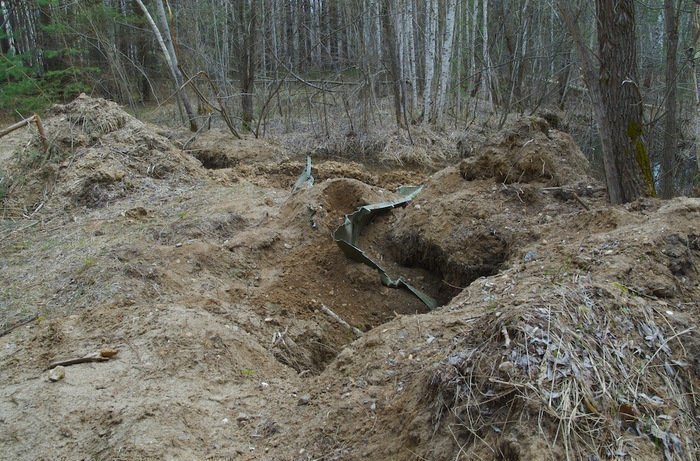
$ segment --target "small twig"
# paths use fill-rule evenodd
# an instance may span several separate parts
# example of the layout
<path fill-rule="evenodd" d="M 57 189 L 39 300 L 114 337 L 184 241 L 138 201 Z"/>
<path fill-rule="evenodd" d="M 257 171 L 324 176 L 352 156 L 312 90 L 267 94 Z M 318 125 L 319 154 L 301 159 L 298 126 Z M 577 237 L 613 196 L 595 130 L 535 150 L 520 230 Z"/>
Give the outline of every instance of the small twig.
<path fill-rule="evenodd" d="M 277 63 L 281 66 L 293 77 L 298 81 L 305 85 L 320 91 L 325 92 L 333 93 L 335 91 L 325 88 L 321 87 L 303 78 L 295 73 L 280 60 L 277 56 L 273 54 L 273 58 L 277 61 Z M 326 84 L 329 82 L 324 82 L 322 83 Z"/>
<path fill-rule="evenodd" d="M 590 207 L 582 200 L 576 192 L 572 192 L 574 198 L 585 210 L 590 211 Z"/>
<path fill-rule="evenodd" d="M 40 316 L 38 314 L 34 314 L 30 316 L 18 321 L 1 331 L 0 332 L 0 337 L 4 336 L 8 334 L 15 329 L 19 327 L 27 324 L 32 322 Z"/>
<path fill-rule="evenodd" d="M 364 334 L 357 328 L 352 326 L 344 320 L 329 308 L 322 304 L 320 309 L 325 313 L 333 318 L 344 327 L 352 332 L 355 336 L 360 337 Z"/>
<path fill-rule="evenodd" d="M 507 328 L 504 326 L 501 331 L 504 337 L 504 348 L 509 348 L 511 342 Z"/>
<path fill-rule="evenodd" d="M 104 357 L 97 353 L 91 353 L 83 357 L 57 361 L 50 363 L 46 370 L 50 370 L 58 366 L 68 366 L 85 363 L 102 362 L 109 361 L 111 357 Z"/>

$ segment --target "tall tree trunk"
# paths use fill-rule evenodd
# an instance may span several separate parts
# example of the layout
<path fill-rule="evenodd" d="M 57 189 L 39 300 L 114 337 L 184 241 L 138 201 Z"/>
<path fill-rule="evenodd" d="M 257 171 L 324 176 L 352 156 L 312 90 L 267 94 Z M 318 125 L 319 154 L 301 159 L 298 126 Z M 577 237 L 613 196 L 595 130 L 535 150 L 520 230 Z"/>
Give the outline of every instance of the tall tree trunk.
<path fill-rule="evenodd" d="M 456 0 L 448 0 L 446 13 L 445 26 L 445 32 L 442 46 L 441 61 L 441 68 L 439 78 L 439 88 L 437 96 L 437 102 L 434 114 L 434 122 L 439 124 L 445 111 L 447 87 L 450 74 L 451 60 L 453 49 L 453 43 L 455 19 L 456 7 Z"/>
<path fill-rule="evenodd" d="M 411 86 L 411 99 L 409 112 L 412 113 L 418 100 L 416 62 L 416 55 L 415 38 L 414 23 L 416 15 L 415 12 L 415 0 L 407 0 L 407 5 L 405 29 L 407 40 L 407 71 L 406 78 Z"/>
<path fill-rule="evenodd" d="M 569 0 L 557 0 L 557 8 L 574 42 L 581 64 L 583 77 L 590 94 L 600 138 L 609 200 L 615 204 L 628 202 L 634 200 L 644 193 L 644 179 L 653 192 L 653 185 L 647 151 L 642 136 L 642 101 L 636 82 L 636 38 L 634 32 L 634 17 L 633 0 L 596 0 L 598 19 L 598 35 L 601 66 L 597 75 L 592 52 L 586 45 Z"/>
<path fill-rule="evenodd" d="M 693 87 L 695 98 L 695 112 L 694 116 L 695 124 L 695 146 L 697 169 L 698 184 L 700 184 L 700 83 L 698 79 L 698 74 L 697 65 L 700 60 L 700 3 L 696 2 L 693 17 L 693 56 L 691 56 L 691 66 Z"/>
<path fill-rule="evenodd" d="M 431 115 L 433 104 L 433 81 L 435 69 L 435 56 L 437 28 L 438 9 L 437 0 L 425 0 L 425 30 L 424 55 L 425 63 L 424 67 L 425 71 L 425 81 L 423 91 L 423 103 L 424 101 L 423 115 L 424 119 L 429 119 Z"/>
<path fill-rule="evenodd" d="M 489 46 L 488 21 L 488 0 L 482 0 L 482 58 L 483 62 L 482 81 L 481 85 L 485 93 L 485 98 L 489 103 L 490 110 L 493 110 L 493 97 L 491 89 L 491 84 L 492 80 L 491 78 Z"/>
<path fill-rule="evenodd" d="M 386 56 L 389 61 L 389 68 L 391 76 L 394 104 L 394 109 L 397 125 L 402 128 L 406 127 L 404 120 L 404 107 L 403 86 L 401 80 L 401 70 L 398 51 L 397 35 L 395 29 L 394 11 L 392 7 L 392 0 L 382 0 L 382 18 Z"/>
<path fill-rule="evenodd" d="M 17 50 L 15 43 L 14 35 L 10 15 L 10 6 L 4 1 L 0 1 L 0 16 L 2 23 L 4 26 L 4 32 L 6 37 L 2 40 L 3 44 L 0 48 L 0 53 L 12 56 L 16 54 Z"/>
<path fill-rule="evenodd" d="M 621 195 L 612 203 L 624 203 L 632 201 L 643 195 L 655 195 L 647 146 L 644 137 L 643 114 L 643 104 L 638 84 L 637 59 L 637 45 L 634 0 L 596 0 L 597 30 L 600 64 L 599 81 L 602 97 L 611 127 L 612 145 L 611 160 L 614 166 L 607 184 L 619 184 Z"/>
<path fill-rule="evenodd" d="M 165 12 L 163 5 L 162 0 L 156 0 L 157 14 L 163 28 L 164 33 L 162 34 L 142 0 L 135 0 L 143 12 L 151 27 L 162 50 L 174 81 L 178 93 L 182 101 L 189 120 L 191 131 L 197 132 L 197 125 L 194 112 L 183 87 L 183 76 L 178 66 L 177 57 L 175 53 Z"/>
<path fill-rule="evenodd" d="M 256 66 L 255 39 L 257 18 L 256 5 L 257 0 L 239 0 L 239 18 L 241 41 L 240 58 L 240 84 L 242 119 L 242 127 L 244 131 L 250 131 L 253 118 L 254 106 L 254 100 L 253 98 Z"/>
<path fill-rule="evenodd" d="M 477 71 L 477 53 L 476 40 L 478 24 L 479 10 L 478 8 L 479 2 L 475 0 L 472 5 L 471 28 L 470 40 L 468 49 L 470 54 L 470 69 L 469 73 L 472 77 L 472 88 L 470 94 L 471 97 L 476 97 L 479 93 L 483 78 L 483 71 Z"/>
<path fill-rule="evenodd" d="M 664 126 L 664 144 L 662 157 L 660 182 L 661 186 L 661 198 L 670 199 L 674 193 L 674 163 L 677 144 L 677 61 L 678 35 L 678 18 L 675 0 L 664 0 L 664 12 L 666 55 L 666 68 L 665 72 L 666 88 L 666 114 Z"/>

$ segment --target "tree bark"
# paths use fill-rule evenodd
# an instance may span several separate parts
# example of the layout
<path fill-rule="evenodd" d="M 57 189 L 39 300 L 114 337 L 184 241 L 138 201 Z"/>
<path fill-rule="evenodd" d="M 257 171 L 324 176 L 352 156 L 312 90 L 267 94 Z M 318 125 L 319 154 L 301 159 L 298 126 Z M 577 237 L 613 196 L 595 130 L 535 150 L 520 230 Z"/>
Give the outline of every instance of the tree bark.
<path fill-rule="evenodd" d="M 410 83 L 411 89 L 411 95 L 410 112 L 412 113 L 415 107 L 418 103 L 417 72 L 416 69 L 416 57 L 415 34 L 414 22 L 416 17 L 416 9 L 415 0 L 407 0 L 407 12 L 406 31 L 408 43 L 407 42 L 408 50 L 408 66 L 407 79 Z"/>
<path fill-rule="evenodd" d="M 401 68 L 398 53 L 397 35 L 395 29 L 395 21 L 391 18 L 394 14 L 390 0 L 383 0 L 382 20 L 384 32 L 384 41 L 386 49 L 386 56 L 389 61 L 389 66 L 392 82 L 392 87 L 394 99 L 394 109 L 397 125 L 401 128 L 405 128 L 404 117 L 404 109 L 403 86 L 401 80 Z"/>
<path fill-rule="evenodd" d="M 490 64 L 489 45 L 488 22 L 488 0 L 482 0 L 482 58 L 483 62 L 482 81 L 482 86 L 485 93 L 485 99 L 488 101 L 490 109 L 493 110 L 493 97 L 491 89 L 491 77 Z"/>
<path fill-rule="evenodd" d="M 423 119 L 430 119 L 433 103 L 433 81 L 435 70 L 436 33 L 438 10 L 436 0 L 426 0 L 425 5 L 425 29 L 424 56 L 425 62 L 424 67 L 425 71 L 425 79 L 423 91 Z"/>
<path fill-rule="evenodd" d="M 633 0 L 596 0 L 600 69 L 596 74 L 593 52 L 587 48 L 570 4 L 567 0 L 557 0 L 557 9 L 571 35 L 581 63 L 583 77 L 589 91 L 600 136 L 606 182 L 611 203 L 616 204 L 632 201 L 645 194 L 654 195 L 654 188 L 647 148 L 643 138 L 642 107 L 641 95 L 637 85 L 636 44 Z"/>
<path fill-rule="evenodd" d="M 451 60 L 453 49 L 453 45 L 456 5 L 456 0 L 448 0 L 447 7 L 445 25 L 445 34 L 442 47 L 441 68 L 439 78 L 439 88 L 437 96 L 437 102 L 434 114 L 434 122 L 438 124 L 440 123 L 445 110 L 448 82 L 450 75 Z"/>
<path fill-rule="evenodd" d="M 700 184 L 700 86 L 697 71 L 697 63 L 700 58 L 700 3 L 696 2 L 693 17 L 693 56 L 691 56 L 691 66 L 693 87 L 695 98 L 695 146 L 697 170 L 698 184 Z"/>
<path fill-rule="evenodd" d="M 239 11 L 240 31 L 242 39 L 240 53 L 240 84 L 242 119 L 242 129 L 245 131 L 250 131 L 253 118 L 254 107 L 253 92 L 254 94 L 255 71 L 256 66 L 255 57 L 255 40 L 257 16 L 256 7 L 256 0 L 239 0 Z"/>
<path fill-rule="evenodd" d="M 2 23 L 4 27 L 5 38 L 1 41 L 0 52 L 3 54 L 7 54 L 13 57 L 17 52 L 14 36 L 12 22 L 10 19 L 10 6 L 4 1 L 0 1 L 0 17 L 2 17 Z"/>
<path fill-rule="evenodd" d="M 189 121 L 191 131 L 195 132 L 198 130 L 196 121 L 195 114 L 183 87 L 184 80 L 178 66 L 177 57 L 175 53 L 165 12 L 163 5 L 162 0 L 156 0 L 157 13 L 164 31 L 162 34 L 142 0 L 135 0 L 143 12 L 153 31 L 162 50 L 176 86 L 176 90 L 184 105 Z"/>
<path fill-rule="evenodd" d="M 674 3 L 677 0 L 664 0 L 664 17 L 666 41 L 666 69 L 665 73 L 666 87 L 666 113 L 664 127 L 664 144 L 662 156 L 660 181 L 662 198 L 669 199 L 674 195 L 674 163 L 677 144 L 677 61 L 678 35 L 678 22 L 677 9 Z"/>
<path fill-rule="evenodd" d="M 635 200 L 643 195 L 655 195 L 655 192 L 647 146 L 644 139 L 643 104 L 638 84 L 636 32 L 634 0 L 596 0 L 598 46 L 600 63 L 599 82 L 601 93 L 611 128 L 610 132 L 612 143 L 611 162 L 614 166 L 607 184 L 617 184 L 620 188 L 620 195 L 612 203 L 625 203 Z"/>

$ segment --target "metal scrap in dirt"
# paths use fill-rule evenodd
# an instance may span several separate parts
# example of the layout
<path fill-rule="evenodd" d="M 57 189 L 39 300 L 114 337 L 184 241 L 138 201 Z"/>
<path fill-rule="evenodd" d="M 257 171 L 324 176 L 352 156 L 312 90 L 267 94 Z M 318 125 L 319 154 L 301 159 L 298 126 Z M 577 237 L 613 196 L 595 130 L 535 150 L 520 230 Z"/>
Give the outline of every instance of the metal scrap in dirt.
<path fill-rule="evenodd" d="M 385 286 L 393 288 L 402 288 L 409 291 L 418 298 L 431 310 L 438 306 L 437 301 L 429 295 L 414 287 L 401 277 L 395 279 L 389 276 L 386 270 L 364 252 L 358 245 L 359 236 L 363 228 L 377 215 L 391 209 L 406 205 L 421 192 L 424 186 L 404 186 L 399 188 L 397 192 L 401 197 L 396 200 L 362 206 L 352 213 L 345 216 L 344 223 L 335 230 L 333 236 L 336 243 L 347 257 L 353 260 L 364 264 L 380 272 L 380 280 Z M 313 184 L 311 173 L 311 158 L 307 156 L 306 168 L 296 181 L 293 191 L 297 190 L 305 183 Z"/>

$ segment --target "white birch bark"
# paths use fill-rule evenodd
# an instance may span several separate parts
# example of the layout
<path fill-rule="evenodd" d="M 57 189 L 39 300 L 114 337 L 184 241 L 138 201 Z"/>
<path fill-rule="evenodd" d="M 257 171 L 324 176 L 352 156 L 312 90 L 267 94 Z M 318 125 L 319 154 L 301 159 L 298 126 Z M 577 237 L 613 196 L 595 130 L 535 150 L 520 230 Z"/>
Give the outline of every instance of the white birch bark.
<path fill-rule="evenodd" d="M 149 11 L 144 4 L 142 0 L 135 0 L 143 12 L 153 31 L 166 59 L 166 61 L 176 86 L 176 90 L 181 98 L 189 120 L 191 130 L 197 132 L 197 126 L 194 112 L 183 89 L 183 78 L 178 66 L 177 60 L 171 38 L 163 5 L 162 0 L 156 0 L 157 13 L 164 29 L 165 35 L 161 33 Z"/>
<path fill-rule="evenodd" d="M 488 101 L 490 110 L 493 110 L 493 99 L 491 91 L 491 79 L 490 64 L 489 45 L 488 22 L 488 0 L 482 0 L 482 35 L 483 39 L 482 50 L 483 67 L 482 78 L 482 83 L 485 99 Z"/>
<path fill-rule="evenodd" d="M 418 104 L 418 96 L 416 68 L 416 56 L 415 37 L 414 22 L 415 24 L 416 9 L 415 0 L 407 0 L 407 16 L 408 20 L 406 26 L 406 32 L 408 40 L 408 67 L 407 78 L 411 86 L 411 102 L 410 107 L 412 112 L 415 105 Z"/>
<path fill-rule="evenodd" d="M 15 43 L 13 31 L 11 22 L 9 19 L 9 10 L 7 5 L 5 1 L 0 1 L 0 11 L 2 12 L 2 16 L 5 20 L 5 33 L 7 36 L 9 56 L 15 55 L 17 51 Z"/>
<path fill-rule="evenodd" d="M 396 37 L 398 62 L 399 66 L 399 74 L 397 77 L 402 84 L 403 82 L 406 71 L 405 62 L 406 64 L 405 53 L 406 48 L 405 25 L 405 12 L 402 0 L 392 0 L 392 13 L 394 17 L 392 22 L 395 26 L 394 30 Z"/>
<path fill-rule="evenodd" d="M 437 0 L 425 0 L 425 29 L 424 56 L 425 62 L 424 66 L 425 70 L 425 79 L 423 95 L 423 103 L 424 101 L 423 114 L 425 119 L 429 118 L 432 110 L 433 103 L 432 99 L 433 95 L 432 91 L 435 66 L 436 32 L 438 15 Z"/>
<path fill-rule="evenodd" d="M 444 114 L 446 102 L 446 94 L 450 75 L 451 61 L 453 50 L 453 45 L 456 5 L 456 0 L 448 0 L 447 7 L 445 25 L 445 34 L 442 47 L 441 60 L 441 66 L 439 78 L 439 88 L 435 113 L 435 122 L 440 123 Z"/>
<path fill-rule="evenodd" d="M 476 87 L 478 83 L 474 77 L 476 76 L 476 37 L 478 21 L 478 1 L 474 0 L 473 3 L 473 8 L 470 23 L 470 35 L 468 43 L 468 51 L 470 55 L 469 60 L 469 76 L 474 79 L 472 84 Z"/>

